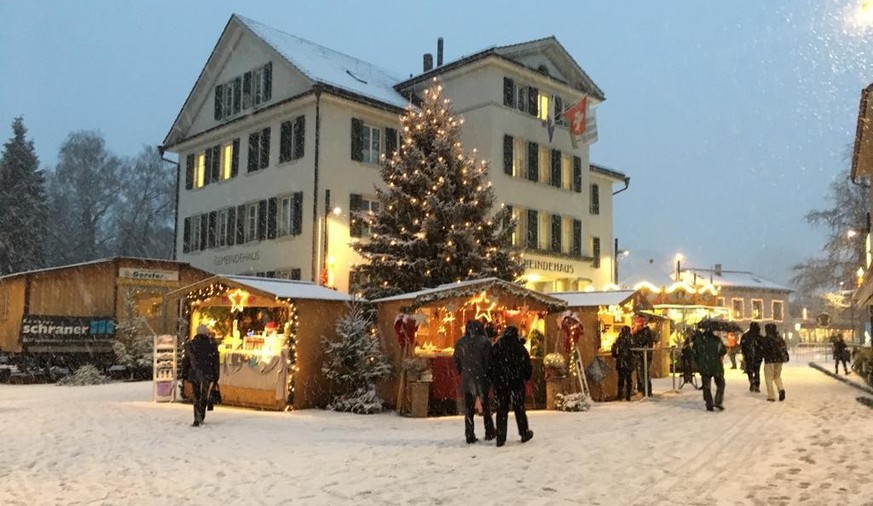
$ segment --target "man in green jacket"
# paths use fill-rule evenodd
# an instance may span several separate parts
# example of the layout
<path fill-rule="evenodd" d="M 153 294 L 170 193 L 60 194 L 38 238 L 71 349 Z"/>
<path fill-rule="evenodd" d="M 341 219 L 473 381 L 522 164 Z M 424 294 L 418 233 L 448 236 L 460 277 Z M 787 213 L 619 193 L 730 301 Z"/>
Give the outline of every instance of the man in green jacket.
<path fill-rule="evenodd" d="M 707 410 L 712 411 L 716 409 L 723 410 L 723 399 L 725 386 L 723 358 L 726 353 L 726 347 L 720 338 L 714 334 L 711 329 L 699 331 L 693 340 L 692 351 L 703 381 L 703 395 Z M 716 394 L 713 402 L 711 383 L 714 378 L 716 388 Z"/>

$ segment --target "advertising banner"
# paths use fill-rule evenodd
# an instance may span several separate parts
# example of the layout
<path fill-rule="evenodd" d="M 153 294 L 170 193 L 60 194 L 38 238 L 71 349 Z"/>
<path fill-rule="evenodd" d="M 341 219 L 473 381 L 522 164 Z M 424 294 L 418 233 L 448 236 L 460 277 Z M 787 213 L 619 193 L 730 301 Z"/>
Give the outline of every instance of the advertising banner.
<path fill-rule="evenodd" d="M 74 344 L 80 342 L 108 342 L 115 339 L 115 322 L 113 317 L 94 316 L 90 317 L 51 316 L 41 315 L 25 315 L 22 320 L 20 339 L 22 344 L 47 344 L 51 343 L 66 344 Z"/>

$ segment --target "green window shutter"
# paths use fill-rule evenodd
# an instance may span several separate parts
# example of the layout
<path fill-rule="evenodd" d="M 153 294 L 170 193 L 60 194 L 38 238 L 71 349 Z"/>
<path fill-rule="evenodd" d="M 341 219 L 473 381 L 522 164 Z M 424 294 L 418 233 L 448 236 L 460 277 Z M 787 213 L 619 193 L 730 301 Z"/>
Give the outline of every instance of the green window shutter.
<path fill-rule="evenodd" d="M 553 149 L 551 151 L 551 161 L 550 182 L 551 186 L 560 188 L 561 186 L 562 173 L 561 166 L 561 151 Z"/>
<path fill-rule="evenodd" d="M 351 159 L 355 161 L 363 161 L 363 121 L 356 118 L 351 118 Z"/>
<path fill-rule="evenodd" d="M 260 145 L 260 153 L 259 168 L 262 169 L 266 168 L 269 164 L 270 148 L 270 134 L 271 130 L 269 126 L 263 130 L 261 134 Z"/>
<path fill-rule="evenodd" d="M 267 200 L 266 199 L 258 201 L 258 212 L 257 239 L 260 241 L 265 240 L 267 235 L 268 217 Z"/>
<path fill-rule="evenodd" d="M 215 248 L 217 243 L 217 211 L 208 212 L 207 248 Z"/>
<path fill-rule="evenodd" d="M 397 151 L 397 131 L 392 128 L 385 128 L 385 153 L 386 157 L 390 158 L 395 151 Z"/>
<path fill-rule="evenodd" d="M 509 135 L 504 135 L 503 140 L 503 159 L 504 173 L 511 176 L 513 175 L 513 137 Z"/>
<path fill-rule="evenodd" d="M 275 239 L 277 236 L 277 219 L 278 199 L 274 197 L 267 200 L 267 228 L 266 239 Z"/>
<path fill-rule="evenodd" d="M 246 205 L 241 205 L 237 206 L 236 221 L 236 244 L 245 244 L 245 229 Z"/>
<path fill-rule="evenodd" d="M 236 220 L 236 208 L 232 206 L 228 210 L 226 242 L 228 246 L 232 246 L 235 244 L 236 234 L 235 230 Z"/>
<path fill-rule="evenodd" d="M 357 194 L 350 194 L 350 201 L 349 211 L 350 221 L 350 237 L 361 237 L 363 234 L 363 224 L 358 214 L 361 211 L 363 199 L 361 195 Z"/>
<path fill-rule="evenodd" d="M 252 72 L 250 71 L 243 74 L 243 84 L 242 89 L 243 100 L 242 105 L 243 109 L 247 109 L 251 107 L 253 102 L 252 97 Z"/>
<path fill-rule="evenodd" d="M 239 113 L 241 109 L 241 77 L 236 77 L 233 84 L 234 88 L 233 104 L 232 105 L 234 114 Z"/>
<path fill-rule="evenodd" d="M 189 190 L 193 188 L 194 177 L 195 167 L 195 154 L 190 154 L 186 156 L 186 169 L 185 188 Z"/>
<path fill-rule="evenodd" d="M 214 118 L 217 122 L 222 119 L 222 106 L 223 102 L 222 85 L 215 86 L 214 105 Z"/>
<path fill-rule="evenodd" d="M 538 89 L 534 87 L 529 87 L 528 92 L 528 111 L 530 115 L 534 116 L 538 116 Z"/>
<path fill-rule="evenodd" d="M 582 221 L 574 218 L 572 226 L 572 255 L 578 257 L 582 255 Z"/>
<path fill-rule="evenodd" d="M 507 106 L 514 107 L 515 105 L 515 87 L 514 82 L 511 78 L 505 77 L 503 79 L 503 104 Z"/>
<path fill-rule="evenodd" d="M 251 173 L 258 170 L 259 138 L 260 134 L 256 132 L 249 135 L 248 146 L 248 151 L 247 172 Z"/>
<path fill-rule="evenodd" d="M 272 63 L 268 62 L 264 67 L 263 78 L 264 81 L 263 86 L 264 87 L 263 100 L 265 102 L 271 100 L 272 84 Z"/>
<path fill-rule="evenodd" d="M 527 176 L 528 180 L 535 182 L 539 180 L 538 153 L 538 144 L 534 142 L 528 142 L 528 151 L 527 155 L 528 163 L 528 167 Z"/>
<path fill-rule="evenodd" d="M 294 159 L 299 159 L 304 156 L 305 142 L 305 116 L 301 115 L 295 119 L 294 138 L 294 151 L 292 157 Z"/>
<path fill-rule="evenodd" d="M 231 174 L 231 178 L 235 178 L 238 174 L 239 168 L 239 159 L 240 141 L 239 137 L 233 140 L 232 149 Z"/>
<path fill-rule="evenodd" d="M 279 161 L 280 163 L 288 161 L 292 159 L 293 140 L 292 137 L 292 124 L 289 120 L 281 123 L 280 130 L 280 148 Z"/>
<path fill-rule="evenodd" d="M 303 205 L 303 192 L 295 192 L 293 195 L 292 210 L 293 214 L 291 228 L 291 235 L 299 235 L 302 233 Z"/>
<path fill-rule="evenodd" d="M 580 157 L 574 155 L 573 162 L 573 188 L 575 192 L 580 193 L 582 192 L 582 161 Z"/>
<path fill-rule="evenodd" d="M 191 230 L 190 217 L 184 219 L 183 232 L 183 253 L 190 253 L 190 240 Z"/>
<path fill-rule="evenodd" d="M 538 241 L 538 211 L 534 210 L 527 210 L 527 228 L 526 247 L 530 249 L 538 249 L 539 246 Z"/>
<path fill-rule="evenodd" d="M 593 256 L 592 265 L 593 268 L 599 268 L 601 263 L 600 254 L 601 254 L 600 247 L 600 237 L 593 237 L 592 240 L 592 258 Z"/>
<path fill-rule="evenodd" d="M 560 215 L 554 214 L 551 217 L 551 223 L 550 246 L 552 251 L 559 253 L 562 251 L 562 219 Z"/>

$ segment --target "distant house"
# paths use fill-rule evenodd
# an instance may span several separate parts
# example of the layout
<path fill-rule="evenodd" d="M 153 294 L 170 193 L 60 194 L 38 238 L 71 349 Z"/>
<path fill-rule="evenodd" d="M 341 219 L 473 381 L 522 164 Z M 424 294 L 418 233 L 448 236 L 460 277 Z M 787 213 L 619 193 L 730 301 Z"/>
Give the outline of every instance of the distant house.
<path fill-rule="evenodd" d="M 379 170 L 380 157 L 396 150 L 400 141 L 400 115 L 419 101 L 424 89 L 438 78 L 455 111 L 465 119 L 461 135 L 464 149 L 489 162 L 497 203 L 510 206 L 519 223 L 513 242 L 524 251 L 529 287 L 542 291 L 576 291 L 609 283 L 613 270 L 613 185 L 630 182 L 624 174 L 589 162 L 589 149 L 596 136 L 573 144 L 562 112 L 585 97 L 590 107 L 606 100 L 603 92 L 554 37 L 490 48 L 444 63 L 440 38 L 435 65 L 431 54 L 424 55 L 422 73 L 406 77 L 239 15 L 231 16 L 161 147 L 179 156 L 176 258 L 212 272 L 307 280 L 348 291 L 351 268 L 364 260 L 351 247 L 355 242 L 368 240 L 370 232 L 355 215 L 379 209 L 374 186 L 382 186 Z M 593 109 L 588 110 L 589 134 L 596 132 Z"/>

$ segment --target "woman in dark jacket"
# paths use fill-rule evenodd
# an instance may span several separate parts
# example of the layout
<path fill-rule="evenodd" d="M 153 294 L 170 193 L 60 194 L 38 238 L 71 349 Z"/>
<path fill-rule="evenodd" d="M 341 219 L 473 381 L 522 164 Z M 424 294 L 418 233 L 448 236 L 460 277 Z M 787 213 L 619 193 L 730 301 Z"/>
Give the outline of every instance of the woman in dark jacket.
<path fill-rule="evenodd" d="M 631 382 L 632 373 L 635 369 L 635 355 L 631 348 L 632 346 L 630 328 L 627 326 L 622 326 L 621 330 L 611 349 L 612 356 L 615 360 L 616 368 L 618 376 L 618 398 L 630 401 L 632 389 Z"/>
<path fill-rule="evenodd" d="M 525 382 L 531 378 L 532 370 L 529 354 L 519 336 L 517 328 L 513 326 L 508 326 L 501 337 L 491 350 L 488 371 L 488 376 L 495 391 L 498 404 L 496 430 L 497 447 L 504 446 L 507 435 L 508 412 L 511 405 L 514 411 L 517 427 L 523 443 L 529 441 L 533 436 L 533 432 L 529 428 L 525 410 Z"/>
<path fill-rule="evenodd" d="M 768 395 L 767 400 L 772 402 L 775 401 L 776 393 L 774 390 L 774 384 L 778 391 L 779 401 L 785 400 L 785 390 L 781 379 L 782 363 L 787 361 L 787 347 L 785 341 L 779 334 L 775 324 L 769 323 L 765 325 L 765 335 L 762 341 L 762 351 L 764 363 L 764 376 Z"/>
<path fill-rule="evenodd" d="M 182 377 L 192 383 L 194 402 L 194 419 L 193 426 L 197 427 L 203 423 L 212 384 L 218 382 L 220 371 L 219 357 L 217 348 L 208 335 L 209 329 L 204 325 L 199 325 L 195 336 L 184 344 L 185 352 L 182 367 Z"/>
<path fill-rule="evenodd" d="M 760 373 L 761 363 L 763 359 L 761 349 L 763 338 L 760 332 L 760 325 L 756 322 L 751 322 L 749 326 L 749 330 L 742 335 L 740 342 L 740 346 L 743 356 L 743 360 L 745 371 L 748 376 L 750 387 L 750 392 L 760 392 Z"/>

